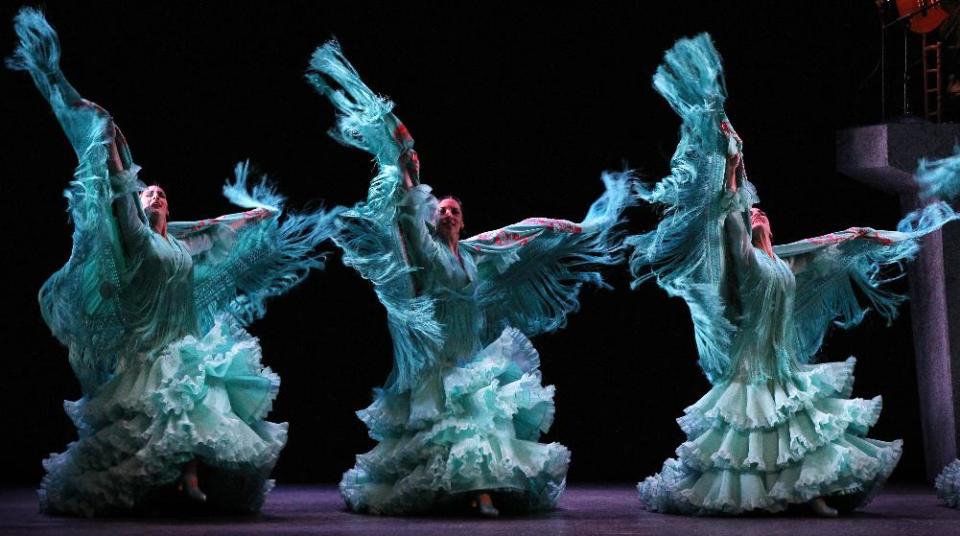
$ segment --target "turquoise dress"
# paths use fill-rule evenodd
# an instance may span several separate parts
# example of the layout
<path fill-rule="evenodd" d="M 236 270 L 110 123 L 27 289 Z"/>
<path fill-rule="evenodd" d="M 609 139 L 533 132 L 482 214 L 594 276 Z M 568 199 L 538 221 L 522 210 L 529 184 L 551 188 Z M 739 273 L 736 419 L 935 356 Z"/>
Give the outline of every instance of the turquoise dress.
<path fill-rule="evenodd" d="M 946 200 L 954 200 L 960 197 L 960 146 L 958 146 L 954 156 L 934 161 L 922 161 L 916 176 L 917 181 L 921 188 L 921 196 L 925 198 L 938 198 Z M 939 497 L 953 508 L 960 508 L 960 460 L 956 460 L 946 466 L 936 479 L 935 486 Z"/>
<path fill-rule="evenodd" d="M 956 508 L 960 508 L 960 460 L 955 460 L 947 465 L 935 480 L 935 486 L 939 498 L 946 502 L 951 507 Z"/>
<path fill-rule="evenodd" d="M 564 488 L 570 453 L 562 444 L 538 442 L 554 420 L 553 386 L 542 386 L 538 355 L 527 337 L 563 327 L 567 314 L 578 309 L 577 293 L 584 283 L 602 284 L 596 268 L 618 262 L 619 235 L 614 229 L 625 206 L 631 202 L 627 176 L 606 176 L 606 193 L 595 203 L 583 223 L 535 218 L 459 242 L 457 255 L 435 235 L 433 220 L 437 204 L 426 185 L 405 189 L 401 155 L 413 148 L 409 134 L 391 111 L 392 103 L 374 95 L 362 82 L 333 41 L 315 51 L 309 78 L 340 112 L 334 138 L 375 155 L 380 172 L 371 184 L 367 200 L 343 214 L 335 242 L 344 251 L 343 261 L 371 281 L 387 312 L 388 326 L 394 341 L 394 369 L 383 388 L 375 390 L 373 404 L 357 413 L 377 443 L 373 449 L 356 457 L 356 465 L 344 474 L 339 489 L 350 510 L 375 514 L 406 514 L 431 512 L 484 491 L 494 492 L 497 506 L 518 512 L 552 509 Z"/>
<path fill-rule="evenodd" d="M 333 231 L 332 214 L 318 212 L 279 219 L 282 199 L 263 183 L 247 189 L 247 165 L 238 165 L 236 181 L 223 189 L 229 200 L 251 210 L 204 221 L 171 223 L 165 236 L 152 230 L 139 203 L 138 192 L 142 187 L 121 133 L 104 110 L 80 98 L 68 105 L 64 91 L 72 91 L 59 70 L 57 36 L 38 11 L 24 8 L 16 17 L 16 30 L 21 42 L 12 65 L 29 72 L 52 108 L 78 155 L 79 165 L 66 194 L 74 227 L 73 248 L 67 264 L 49 278 L 40 292 L 41 311 L 53 334 L 69 349 L 69 360 L 82 388 L 82 398 L 63 404 L 80 437 L 63 452 L 51 455 L 43 464 L 46 471 L 39 492 L 41 509 L 47 513 L 86 515 L 111 514 L 149 509 L 158 493 L 175 486 L 186 463 L 196 459 L 202 464 L 201 483 L 211 507 L 238 512 L 256 512 L 273 483 L 268 476 L 286 442 L 287 426 L 265 420 L 279 387 L 279 376 L 262 365 L 260 344 L 243 327 L 262 314 L 265 299 L 286 292 L 322 263 L 315 247 Z M 109 147 L 117 147 L 125 169 L 111 174 L 107 163 Z"/>
<path fill-rule="evenodd" d="M 845 497 L 836 504 L 846 509 L 865 504 L 899 462 L 901 441 L 887 442 L 865 437 L 880 415 L 882 398 L 850 398 L 855 360 L 811 364 L 831 323 L 852 328 L 871 308 L 891 319 L 903 298 L 881 288 L 883 266 L 892 268 L 916 254 L 918 238 L 957 216 L 943 204 L 930 205 L 920 217 L 904 222 L 896 233 L 860 227 L 776 247 L 772 257 L 752 245 L 749 209 L 758 199 L 742 168 L 737 171 L 739 188 L 735 193 L 725 190 L 726 154 L 741 149 L 723 109 L 725 97 L 720 59 L 707 34 L 679 41 L 668 53 L 654 78 L 654 85 L 683 119 L 680 143 L 671 163 L 672 174 L 655 185 L 638 189 L 642 199 L 664 206 L 664 215 L 656 230 L 627 239 L 635 249 L 630 263 L 638 284 L 652 277 L 669 294 L 684 299 L 690 309 L 701 367 L 713 387 L 677 420 L 687 437 L 659 472 L 637 485 L 643 507 L 654 511 L 695 515 L 738 514 L 759 510 L 773 513 L 818 497 Z"/>

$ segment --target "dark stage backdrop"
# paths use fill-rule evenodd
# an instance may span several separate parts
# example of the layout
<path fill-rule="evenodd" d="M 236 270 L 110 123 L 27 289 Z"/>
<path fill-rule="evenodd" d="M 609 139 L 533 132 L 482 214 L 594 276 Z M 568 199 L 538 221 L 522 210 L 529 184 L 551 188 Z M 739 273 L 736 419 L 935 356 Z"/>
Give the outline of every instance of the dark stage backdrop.
<path fill-rule="evenodd" d="M 235 162 L 247 158 L 276 180 L 294 208 L 316 203 L 351 204 L 364 196 L 373 167 L 367 155 L 339 146 L 325 135 L 333 120 L 332 107 L 306 84 L 302 76 L 312 49 L 335 34 L 369 86 L 396 101 L 397 111 L 417 140 L 424 182 L 463 198 L 469 235 L 537 215 L 579 220 L 601 191 L 600 172 L 629 165 L 651 179 L 665 175 L 677 137 L 679 121 L 649 84 L 662 53 L 679 37 L 710 30 L 725 59 L 730 96 L 727 112 L 746 143 L 746 160 L 780 243 L 857 225 L 892 228 L 898 220 L 898 201 L 834 172 L 834 130 L 879 121 L 878 20 L 872 0 L 842 2 L 736 2 L 736 7 L 712 2 L 635 3 L 631 6 L 558 9 L 550 5 L 445 7 L 401 4 L 386 8 L 348 2 L 267 2 L 247 4 L 49 2 L 44 9 L 63 42 L 63 70 L 83 95 L 109 109 L 124 130 L 145 180 L 166 188 L 175 219 L 196 219 L 233 211 L 219 193 Z M 562 332 L 536 338 L 546 382 L 557 385 L 557 419 L 546 440 L 563 442 L 573 450 L 570 482 L 635 481 L 652 473 L 683 439 L 674 419 L 709 388 L 698 369 L 687 309 L 651 284 L 632 292 L 624 269 L 607 274 L 614 291 L 588 289 L 582 293 L 582 309 Z M 6 453 L 2 479 L 37 484 L 45 454 L 61 450 L 76 435 L 60 404 L 80 394 L 63 349 L 50 335 L 40 316 L 35 296 L 43 281 L 67 259 L 71 241 L 62 193 L 76 160 L 48 107 L 25 74 L 4 71 L 0 196 L 4 248 L 2 428 Z M 270 305 L 267 317 L 250 328 L 261 340 L 266 362 L 283 377 L 272 420 L 290 422 L 289 442 L 275 473 L 280 482 L 332 482 L 373 444 L 352 412 L 365 406 L 390 369 L 390 345 L 382 311 L 370 287 L 332 253 L 328 269 Z M 833 332 L 824 348 L 825 359 L 859 358 L 855 395 L 884 397 L 885 409 L 872 437 L 906 440 L 906 451 L 894 480 L 920 479 L 923 459 L 909 315 L 907 309 L 891 328 L 873 317 L 851 333 Z M 0 49 L 7 56 L 15 45 L 10 23 L 17 5 L 7 2 L 0 12 Z M 650 228 L 656 215 L 645 206 L 630 212 L 634 232 Z"/>

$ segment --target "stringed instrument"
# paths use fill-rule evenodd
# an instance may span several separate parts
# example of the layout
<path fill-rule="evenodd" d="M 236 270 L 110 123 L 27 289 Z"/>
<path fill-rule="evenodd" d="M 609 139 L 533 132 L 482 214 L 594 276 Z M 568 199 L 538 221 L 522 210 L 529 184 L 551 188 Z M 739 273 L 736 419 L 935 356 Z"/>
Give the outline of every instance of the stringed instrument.
<path fill-rule="evenodd" d="M 937 29 L 949 16 L 947 12 L 940 6 L 942 0 L 896 0 L 896 5 L 898 12 L 901 17 L 911 16 L 909 29 L 914 33 L 925 34 Z"/>

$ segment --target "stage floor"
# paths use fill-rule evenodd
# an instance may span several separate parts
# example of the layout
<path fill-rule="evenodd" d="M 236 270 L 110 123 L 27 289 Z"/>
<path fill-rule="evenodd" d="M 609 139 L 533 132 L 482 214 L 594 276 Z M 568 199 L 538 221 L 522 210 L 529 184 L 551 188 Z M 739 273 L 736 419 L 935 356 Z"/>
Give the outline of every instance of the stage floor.
<path fill-rule="evenodd" d="M 461 517 L 417 518 L 376 517 L 352 514 L 346 511 L 336 489 L 331 486 L 279 486 L 272 492 L 260 516 L 239 518 L 231 517 L 79 519 L 47 516 L 38 513 L 35 492 L 27 489 L 0 489 L 0 534 L 21 534 L 33 536 L 72 534 L 107 534 L 111 536 L 154 534 L 172 535 L 315 534 L 357 535 L 372 534 L 439 536 L 507 535 L 654 534 L 770 536 L 938 535 L 960 534 L 960 511 L 943 506 L 928 487 L 890 487 L 866 508 L 852 515 L 835 519 L 824 519 L 799 515 L 743 518 L 692 518 L 648 513 L 639 509 L 633 488 L 628 485 L 604 486 L 571 486 L 563 496 L 558 510 L 544 515 L 520 517 L 502 517 L 494 520 Z"/>

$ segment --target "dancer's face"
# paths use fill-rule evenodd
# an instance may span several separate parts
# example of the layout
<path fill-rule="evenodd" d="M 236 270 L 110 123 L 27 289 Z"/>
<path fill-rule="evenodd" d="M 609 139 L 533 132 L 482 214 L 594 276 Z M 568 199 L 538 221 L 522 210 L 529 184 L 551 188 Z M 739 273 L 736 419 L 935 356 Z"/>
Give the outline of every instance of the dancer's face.
<path fill-rule="evenodd" d="M 772 232 L 769 220 L 766 214 L 758 208 L 751 208 L 751 226 L 753 242 L 755 245 L 760 243 L 765 238 L 769 241 L 772 236 Z"/>
<path fill-rule="evenodd" d="M 164 190 L 158 186 L 153 185 L 140 192 L 139 196 L 141 204 L 145 212 L 152 221 L 161 219 L 165 222 L 169 213 L 168 203 L 166 195 Z"/>
<path fill-rule="evenodd" d="M 437 225 L 438 231 L 443 237 L 459 239 L 459 237 L 464 225 L 463 220 L 463 216 L 460 203 L 455 199 L 447 198 L 440 201 L 438 208 L 438 221 Z"/>

